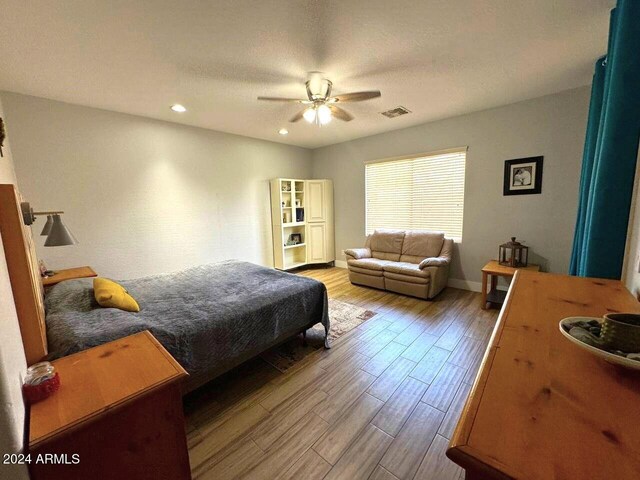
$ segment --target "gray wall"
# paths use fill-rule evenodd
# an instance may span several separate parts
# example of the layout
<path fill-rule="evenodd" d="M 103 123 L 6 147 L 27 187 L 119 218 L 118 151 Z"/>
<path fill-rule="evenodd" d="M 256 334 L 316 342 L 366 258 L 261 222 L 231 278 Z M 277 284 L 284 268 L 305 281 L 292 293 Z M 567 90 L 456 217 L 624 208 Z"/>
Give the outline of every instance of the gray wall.
<path fill-rule="evenodd" d="M 24 195 L 39 209 L 65 209 L 65 221 L 82 243 L 73 247 L 42 248 L 43 238 L 38 238 L 38 253 L 53 268 L 91 264 L 103 275 L 124 278 L 180 269 L 186 266 L 226 258 L 240 258 L 266 265 L 272 264 L 268 179 L 279 176 L 330 178 L 335 181 L 336 257 L 341 260 L 341 251 L 364 243 L 364 161 L 468 145 L 463 241 L 457 247 L 452 271 L 453 285 L 477 289 L 483 263 L 497 254 L 497 246 L 514 234 L 531 246 L 534 260 L 550 271 L 567 272 L 576 212 L 578 183 L 589 98 L 588 86 L 550 96 L 351 141 L 311 151 L 300 148 L 11 93 L 1 94 L 11 135 L 17 175 Z M 502 190 L 504 159 L 545 155 L 542 195 L 503 197 Z M 36 231 L 42 227 L 42 218 L 36 224 Z"/>
<path fill-rule="evenodd" d="M 1 96 L 5 109 L 7 124 L 11 131 L 16 173 L 23 194 L 37 210 L 64 209 L 63 219 L 79 241 L 80 245 L 63 247 L 43 247 L 44 237 L 37 237 L 38 255 L 53 269 L 90 264 L 101 275 L 122 279 L 178 270 L 188 266 L 231 258 L 242 259 L 265 265 L 273 264 L 269 193 L 269 179 L 276 177 L 310 178 L 312 170 L 310 150 L 271 142 L 16 94 L 4 92 Z M 45 219 L 35 222 L 34 233 L 39 234 Z"/>
<path fill-rule="evenodd" d="M 534 262 L 541 263 L 546 270 L 565 273 L 568 269 L 577 205 L 578 187 L 589 100 L 589 86 L 549 96 L 355 140 L 318 149 L 313 151 L 313 177 L 334 179 L 336 212 L 336 258 L 344 260 L 341 250 L 363 245 L 365 233 L 364 161 L 421 153 L 455 147 L 468 146 L 466 170 L 463 240 L 457 247 L 451 273 L 452 285 L 477 289 L 481 278 L 480 270 L 484 263 L 497 255 L 498 245 L 515 235 L 532 248 Z M 544 155 L 544 171 L 542 195 L 506 196 L 502 194 L 504 160 L 538 155 Z"/>

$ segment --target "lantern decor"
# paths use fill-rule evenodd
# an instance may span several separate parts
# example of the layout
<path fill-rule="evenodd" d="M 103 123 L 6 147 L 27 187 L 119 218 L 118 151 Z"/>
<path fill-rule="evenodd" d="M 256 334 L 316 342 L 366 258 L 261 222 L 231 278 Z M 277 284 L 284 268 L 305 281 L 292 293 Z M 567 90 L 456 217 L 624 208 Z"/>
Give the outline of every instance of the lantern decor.
<path fill-rule="evenodd" d="M 511 237 L 511 241 L 499 246 L 499 255 L 498 260 L 501 265 L 517 268 L 526 267 L 528 263 L 528 247 L 523 245 L 519 242 L 516 241 L 516 237 Z"/>

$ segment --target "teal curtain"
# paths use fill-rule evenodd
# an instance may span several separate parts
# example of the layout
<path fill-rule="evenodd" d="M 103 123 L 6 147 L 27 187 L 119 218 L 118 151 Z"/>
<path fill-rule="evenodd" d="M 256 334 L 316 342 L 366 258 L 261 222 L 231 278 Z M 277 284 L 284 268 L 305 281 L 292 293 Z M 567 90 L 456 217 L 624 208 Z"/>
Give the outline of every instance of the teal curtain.
<path fill-rule="evenodd" d="M 609 40 L 607 55 L 596 62 L 591 94 L 591 99 L 582 166 L 578 212 L 571 260 L 570 273 L 574 275 L 617 279 L 621 277 L 640 135 L 640 0 L 618 0 L 616 8 L 611 13 Z"/>

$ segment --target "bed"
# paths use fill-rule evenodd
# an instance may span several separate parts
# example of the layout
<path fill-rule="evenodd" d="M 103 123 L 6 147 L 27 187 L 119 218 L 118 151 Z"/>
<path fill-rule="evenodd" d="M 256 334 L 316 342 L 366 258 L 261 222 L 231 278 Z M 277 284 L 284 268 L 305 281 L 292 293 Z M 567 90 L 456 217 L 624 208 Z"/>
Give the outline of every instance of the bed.
<path fill-rule="evenodd" d="M 310 278 L 295 275 L 241 261 L 225 261 L 218 263 L 194 267 L 175 273 L 152 276 L 120 282 L 139 303 L 142 311 L 133 313 L 111 308 L 100 308 L 94 299 L 91 279 L 68 280 L 48 288 L 45 297 L 45 318 L 48 346 L 48 359 L 55 359 L 148 329 L 190 374 L 186 390 L 190 391 L 271 347 L 319 323 L 329 332 L 329 323 L 326 288 L 322 283 Z"/>
<path fill-rule="evenodd" d="M 325 347 L 328 347 L 326 333 L 329 329 L 326 288 L 321 282 L 244 262 L 230 261 L 196 267 L 172 274 L 154 276 L 121 282 L 141 304 L 141 312 L 133 314 L 111 309 L 99 308 L 93 299 L 92 281 L 87 279 L 69 280 L 49 288 L 45 298 L 31 228 L 25 225 L 21 204 L 22 198 L 15 185 L 0 184 L 0 231 L 27 364 L 31 365 L 45 358 L 56 358 L 143 330 L 149 330 L 185 368 L 191 374 L 184 391 L 189 391 L 269 348 L 319 323 L 325 327 Z"/>

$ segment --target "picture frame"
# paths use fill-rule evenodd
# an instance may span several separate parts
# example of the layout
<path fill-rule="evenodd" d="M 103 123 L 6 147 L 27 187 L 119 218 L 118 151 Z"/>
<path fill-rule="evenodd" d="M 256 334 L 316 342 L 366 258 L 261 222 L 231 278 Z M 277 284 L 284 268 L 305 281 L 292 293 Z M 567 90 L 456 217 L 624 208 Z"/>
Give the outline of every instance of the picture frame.
<path fill-rule="evenodd" d="M 503 187 L 503 196 L 518 195 L 540 194 L 542 190 L 543 164 L 544 156 L 529 157 L 509 160 L 505 160 Z"/>
<path fill-rule="evenodd" d="M 290 235 L 290 239 L 294 245 L 297 245 L 302 243 L 302 234 L 300 233 L 293 233 Z"/>
<path fill-rule="evenodd" d="M 3 120 L 1 116 L 0 119 L 0 157 L 3 157 L 3 153 L 2 149 L 4 145 L 4 141 L 6 137 L 6 133 Z"/>

